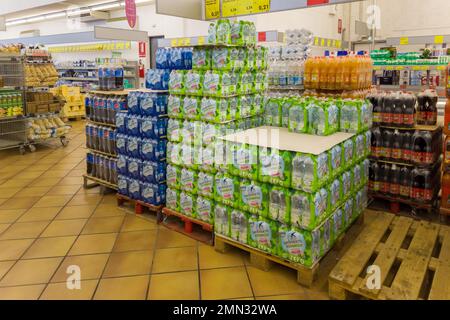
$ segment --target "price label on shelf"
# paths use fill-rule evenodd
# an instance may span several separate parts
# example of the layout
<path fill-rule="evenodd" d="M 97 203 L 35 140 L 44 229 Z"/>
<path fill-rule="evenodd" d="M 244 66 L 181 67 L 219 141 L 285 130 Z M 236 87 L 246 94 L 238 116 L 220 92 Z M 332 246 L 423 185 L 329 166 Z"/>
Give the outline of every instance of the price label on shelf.
<path fill-rule="evenodd" d="M 220 18 L 220 1 L 218 0 L 205 0 L 205 16 L 207 20 L 217 19 Z"/>
<path fill-rule="evenodd" d="M 434 43 L 437 44 L 443 44 L 444 42 L 444 36 L 435 36 L 434 39 Z"/>
<path fill-rule="evenodd" d="M 178 44 L 178 43 L 177 39 L 172 39 L 171 41 L 171 45 L 172 47 L 176 47 Z"/>
<path fill-rule="evenodd" d="M 401 37 L 400 40 L 400 45 L 408 45 L 409 43 L 409 38 L 407 37 Z"/>
<path fill-rule="evenodd" d="M 269 12 L 270 10 L 270 0 L 222 0 L 222 17 L 231 17 L 241 15 L 245 15 L 258 13 Z"/>
<path fill-rule="evenodd" d="M 314 45 L 317 46 L 319 45 L 319 39 L 320 38 L 316 37 L 314 39 Z"/>
<path fill-rule="evenodd" d="M 198 38 L 198 45 L 204 45 L 205 43 L 205 37 L 201 36 L 199 37 Z"/>

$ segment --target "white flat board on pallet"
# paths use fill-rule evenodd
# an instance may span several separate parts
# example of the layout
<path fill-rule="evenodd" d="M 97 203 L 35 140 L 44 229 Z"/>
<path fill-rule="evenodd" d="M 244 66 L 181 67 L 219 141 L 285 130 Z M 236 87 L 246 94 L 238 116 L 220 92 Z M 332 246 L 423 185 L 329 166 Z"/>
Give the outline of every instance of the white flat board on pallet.
<path fill-rule="evenodd" d="M 220 139 L 232 142 L 242 143 L 264 147 L 277 149 L 283 151 L 287 151 L 319 155 L 329 150 L 335 146 L 353 137 L 355 134 L 339 132 L 328 136 L 318 136 L 314 135 L 289 132 L 287 128 L 283 128 L 266 126 L 250 129 L 240 132 L 222 137 Z"/>

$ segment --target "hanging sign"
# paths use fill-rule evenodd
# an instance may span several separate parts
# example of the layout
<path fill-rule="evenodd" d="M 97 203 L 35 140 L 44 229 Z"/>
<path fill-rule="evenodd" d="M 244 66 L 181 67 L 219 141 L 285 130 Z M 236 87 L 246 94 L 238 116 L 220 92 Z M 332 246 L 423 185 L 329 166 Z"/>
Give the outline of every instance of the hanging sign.
<path fill-rule="evenodd" d="M 146 57 L 146 47 L 147 47 L 145 42 L 139 42 L 139 57 L 142 58 Z"/>
<path fill-rule="evenodd" d="M 205 15 L 207 20 L 217 19 L 220 18 L 220 1 L 218 0 L 205 0 Z"/>
<path fill-rule="evenodd" d="M 136 5 L 135 0 L 125 0 L 125 11 L 129 26 L 133 29 L 136 25 L 137 16 L 136 9 Z"/>

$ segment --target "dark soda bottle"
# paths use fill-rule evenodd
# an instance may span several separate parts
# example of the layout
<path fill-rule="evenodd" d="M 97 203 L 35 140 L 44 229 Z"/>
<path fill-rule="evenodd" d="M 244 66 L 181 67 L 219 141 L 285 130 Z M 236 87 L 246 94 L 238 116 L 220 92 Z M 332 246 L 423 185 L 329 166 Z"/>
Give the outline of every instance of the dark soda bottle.
<path fill-rule="evenodd" d="M 369 168 L 369 190 L 373 192 L 379 192 L 380 190 L 380 168 L 377 162 L 372 162 Z"/>
<path fill-rule="evenodd" d="M 383 125 L 388 126 L 392 126 L 392 121 L 393 103 L 393 99 L 392 95 L 386 95 L 383 100 L 383 112 L 382 117 L 383 121 Z"/>
<path fill-rule="evenodd" d="M 93 175 L 94 165 L 94 155 L 91 153 L 87 153 L 87 175 L 91 176 Z"/>
<path fill-rule="evenodd" d="M 416 99 L 412 94 L 408 94 L 405 100 L 405 102 L 403 112 L 403 126 L 406 127 L 414 127 L 415 123 L 415 111 Z"/>
<path fill-rule="evenodd" d="M 427 147 L 427 143 L 424 138 L 421 131 L 416 130 L 413 135 L 412 140 L 413 141 L 412 146 L 412 153 L 411 158 L 412 162 L 418 165 L 424 164 L 425 160 L 425 154 Z"/>
<path fill-rule="evenodd" d="M 392 143 L 393 131 L 389 129 L 386 129 L 382 131 L 382 141 L 383 145 L 382 152 L 382 157 L 388 160 L 391 159 L 392 145 Z"/>
<path fill-rule="evenodd" d="M 410 198 L 411 190 L 411 173 L 410 169 L 406 166 L 401 168 L 400 173 L 400 195 L 401 197 L 406 199 Z"/>
<path fill-rule="evenodd" d="M 392 165 L 390 172 L 390 187 L 389 191 L 390 193 L 393 197 L 397 197 L 399 195 L 400 189 L 400 170 L 398 166 L 394 164 L 395 165 Z"/>
<path fill-rule="evenodd" d="M 117 66 L 115 69 L 115 90 L 123 90 L 124 88 L 124 70 L 122 66 Z"/>
<path fill-rule="evenodd" d="M 411 161 L 412 147 L 411 138 L 412 140 L 412 134 L 409 130 L 402 132 L 403 137 L 402 138 L 402 152 L 401 159 L 406 162 L 410 162 Z"/>
<path fill-rule="evenodd" d="M 388 195 L 390 192 L 390 170 L 391 172 L 390 165 L 388 164 L 383 164 L 381 167 L 381 171 L 380 178 L 381 182 L 380 183 L 380 192 L 383 194 Z"/>
<path fill-rule="evenodd" d="M 372 129 L 371 142 L 371 153 L 373 157 L 377 158 L 381 158 L 383 155 L 383 148 L 381 132 L 380 128 L 376 128 Z"/>
<path fill-rule="evenodd" d="M 391 158 L 395 161 L 401 160 L 402 156 L 402 145 L 403 147 L 402 134 L 397 130 L 395 130 L 393 134 L 392 139 L 393 142 L 391 146 Z"/>
<path fill-rule="evenodd" d="M 427 123 L 426 118 L 427 120 L 427 105 L 426 107 L 427 100 L 424 93 L 422 92 L 417 95 L 417 101 L 418 105 L 417 110 L 417 124 L 421 125 L 425 125 Z"/>
<path fill-rule="evenodd" d="M 411 175 L 412 184 L 411 195 L 411 199 L 418 202 L 422 202 L 424 201 L 425 189 L 425 179 L 424 170 L 417 168 L 416 168 L 412 170 Z"/>
<path fill-rule="evenodd" d="M 376 126 L 377 126 L 382 124 L 382 111 L 383 113 L 382 105 L 382 101 L 381 96 L 377 95 L 373 95 L 369 97 L 369 99 L 373 106 L 373 125 Z"/>
<path fill-rule="evenodd" d="M 426 95 L 427 103 L 428 108 L 426 112 L 426 124 L 429 125 L 436 125 L 437 121 L 438 109 L 437 110 L 438 96 L 435 90 L 429 90 Z"/>
<path fill-rule="evenodd" d="M 435 157 L 435 151 L 434 153 L 435 148 L 433 148 L 434 143 L 432 142 L 437 141 L 437 139 L 433 139 L 433 134 L 429 131 L 423 131 L 422 134 L 424 140 L 426 145 L 425 146 L 425 150 L 423 160 L 424 158 L 424 163 L 430 165 L 434 163 Z"/>
<path fill-rule="evenodd" d="M 402 126 L 403 122 L 403 111 L 404 99 L 402 95 L 398 94 L 393 97 L 392 112 L 392 117 L 391 121 L 393 126 L 400 127 Z"/>

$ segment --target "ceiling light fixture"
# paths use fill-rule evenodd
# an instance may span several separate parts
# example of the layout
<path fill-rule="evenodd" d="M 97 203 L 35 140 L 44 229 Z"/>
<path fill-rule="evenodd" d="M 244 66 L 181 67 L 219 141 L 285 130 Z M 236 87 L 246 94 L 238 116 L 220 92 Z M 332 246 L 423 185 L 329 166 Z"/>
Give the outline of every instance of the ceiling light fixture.
<path fill-rule="evenodd" d="M 93 5 L 92 10 L 98 11 L 112 9 L 119 7 L 120 7 L 120 3 L 111 3 L 113 4 L 109 4 L 94 6 Z"/>
<path fill-rule="evenodd" d="M 43 16 L 38 16 L 34 17 L 26 19 L 26 22 L 35 22 L 45 20 L 45 17 Z"/>
<path fill-rule="evenodd" d="M 58 12 L 56 13 L 46 14 L 45 17 L 47 19 L 53 19 L 58 18 L 65 17 L 67 16 L 66 12 Z"/>

